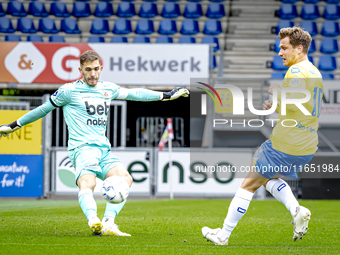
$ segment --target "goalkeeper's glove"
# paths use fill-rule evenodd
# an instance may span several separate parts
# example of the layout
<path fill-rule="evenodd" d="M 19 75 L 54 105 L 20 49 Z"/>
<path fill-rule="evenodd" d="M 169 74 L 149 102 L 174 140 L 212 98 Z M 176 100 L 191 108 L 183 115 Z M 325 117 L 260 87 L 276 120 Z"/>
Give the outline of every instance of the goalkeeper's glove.
<path fill-rule="evenodd" d="M 5 137 L 17 130 L 21 128 L 21 126 L 17 120 L 11 123 L 12 124 L 5 125 L 1 125 L 0 128 L 0 137 L 3 136 Z"/>
<path fill-rule="evenodd" d="M 180 87 L 176 87 L 176 88 L 169 92 L 163 92 L 163 96 L 161 100 L 164 101 L 174 100 L 182 96 L 184 97 L 188 97 L 189 93 L 190 92 L 186 89 Z"/>

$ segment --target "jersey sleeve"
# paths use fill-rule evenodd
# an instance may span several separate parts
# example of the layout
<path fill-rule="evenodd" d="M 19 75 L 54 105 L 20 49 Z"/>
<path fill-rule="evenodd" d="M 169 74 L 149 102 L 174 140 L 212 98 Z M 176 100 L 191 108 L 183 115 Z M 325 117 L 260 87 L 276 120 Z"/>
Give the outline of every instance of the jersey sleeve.
<path fill-rule="evenodd" d="M 63 85 L 50 97 L 50 101 L 53 106 L 56 107 L 61 107 L 67 104 L 71 101 L 71 92 L 69 86 L 65 85 Z"/>
<path fill-rule="evenodd" d="M 24 126 L 37 120 L 45 116 L 51 111 L 55 109 L 56 108 L 52 105 L 50 101 L 46 101 L 44 104 L 29 112 L 24 115 L 18 119 L 18 121 L 19 125 Z"/>
<path fill-rule="evenodd" d="M 116 99 L 124 100 L 139 101 L 156 101 L 160 100 L 161 96 L 161 92 L 158 92 L 146 89 L 128 89 L 119 87 L 119 88 Z"/>

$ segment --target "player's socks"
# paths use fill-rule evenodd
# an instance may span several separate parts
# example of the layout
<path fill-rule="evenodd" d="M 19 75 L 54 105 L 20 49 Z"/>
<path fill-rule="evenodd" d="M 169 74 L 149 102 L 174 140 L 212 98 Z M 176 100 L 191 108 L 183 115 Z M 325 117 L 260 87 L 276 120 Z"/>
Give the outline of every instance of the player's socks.
<path fill-rule="evenodd" d="M 224 222 L 223 227 L 217 234 L 217 237 L 222 241 L 227 239 L 230 235 L 233 230 L 236 226 L 238 222 L 243 216 L 246 212 L 252 199 L 254 193 L 253 193 L 241 188 L 239 188 L 229 206 L 227 215 Z"/>
<path fill-rule="evenodd" d="M 89 188 L 87 189 L 83 189 L 79 191 L 78 196 L 79 203 L 82 209 L 82 210 L 88 220 L 89 218 L 90 217 L 97 216 L 97 205 L 94 199 L 92 190 Z"/>
<path fill-rule="evenodd" d="M 295 216 L 298 211 L 299 204 L 292 192 L 292 191 L 289 185 L 283 180 L 279 178 L 280 179 L 272 179 L 267 182 L 266 189 L 280 202 L 286 206 L 286 207 L 290 212 L 293 218 Z"/>
<path fill-rule="evenodd" d="M 117 204 L 110 203 L 108 202 L 106 203 L 106 207 L 104 215 L 104 218 L 107 217 L 113 218 L 114 219 L 118 214 L 121 210 L 125 204 L 126 202 L 126 200 L 121 203 Z"/>

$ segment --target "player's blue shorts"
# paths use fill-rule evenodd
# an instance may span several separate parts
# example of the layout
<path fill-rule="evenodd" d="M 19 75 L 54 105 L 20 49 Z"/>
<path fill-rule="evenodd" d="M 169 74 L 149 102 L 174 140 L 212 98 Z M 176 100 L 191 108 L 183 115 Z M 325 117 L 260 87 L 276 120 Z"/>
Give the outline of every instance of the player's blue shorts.
<path fill-rule="evenodd" d="M 72 163 L 76 170 L 76 178 L 75 180 L 77 185 L 78 179 L 82 176 L 86 174 L 92 174 L 99 178 L 99 179 L 104 180 L 106 175 L 109 170 L 117 165 L 122 164 L 122 163 L 119 159 L 112 156 L 109 149 L 100 147 L 99 146 L 86 144 L 86 145 L 81 146 L 67 152 Z"/>
<path fill-rule="evenodd" d="M 261 146 L 255 153 L 253 158 L 253 162 L 252 164 L 259 173 L 264 177 L 268 179 L 272 178 L 277 174 L 288 177 L 292 178 L 297 179 L 297 175 L 296 173 L 300 171 L 302 167 L 306 164 L 312 159 L 313 155 L 299 156 L 290 155 L 279 151 L 275 150 L 272 146 L 271 140 L 266 140 Z"/>

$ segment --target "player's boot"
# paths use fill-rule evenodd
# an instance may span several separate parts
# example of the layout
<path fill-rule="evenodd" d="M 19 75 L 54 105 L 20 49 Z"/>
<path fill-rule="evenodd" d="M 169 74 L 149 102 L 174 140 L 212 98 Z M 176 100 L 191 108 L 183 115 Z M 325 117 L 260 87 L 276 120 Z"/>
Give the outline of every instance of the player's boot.
<path fill-rule="evenodd" d="M 211 229 L 207 227 L 203 227 L 201 231 L 202 231 L 203 237 L 207 239 L 207 241 L 209 241 L 216 245 L 228 245 L 228 238 L 227 238 L 224 240 L 220 240 L 217 235 L 218 233 L 221 229 L 219 228 L 215 229 Z"/>
<path fill-rule="evenodd" d="M 294 227 L 293 236 L 293 240 L 296 241 L 300 240 L 307 232 L 308 228 L 308 223 L 311 217 L 311 211 L 306 208 L 302 206 L 300 206 L 296 215 L 295 215 L 293 220 L 292 223 Z"/>
<path fill-rule="evenodd" d="M 118 228 L 118 226 L 114 223 L 114 219 L 112 218 L 107 217 L 102 220 L 103 228 L 101 232 L 101 235 L 114 236 L 131 236 L 130 234 L 121 232 Z"/>
<path fill-rule="evenodd" d="M 103 226 L 100 220 L 97 216 L 91 216 L 93 217 L 89 217 L 88 222 L 88 224 L 91 229 L 93 235 L 100 235 L 102 230 Z"/>

